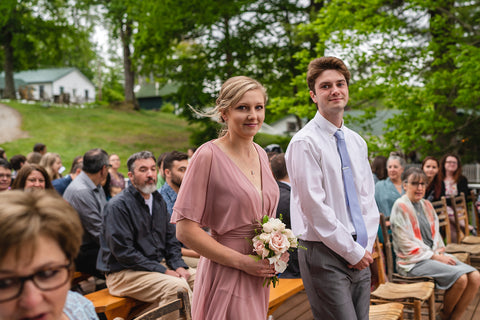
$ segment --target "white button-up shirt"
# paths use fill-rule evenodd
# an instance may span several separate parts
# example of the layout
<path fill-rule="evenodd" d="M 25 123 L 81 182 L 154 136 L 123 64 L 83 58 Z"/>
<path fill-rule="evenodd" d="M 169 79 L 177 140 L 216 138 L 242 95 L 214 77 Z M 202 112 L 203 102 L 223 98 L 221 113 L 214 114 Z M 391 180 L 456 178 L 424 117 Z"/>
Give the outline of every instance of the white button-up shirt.
<path fill-rule="evenodd" d="M 344 132 L 347 149 L 350 157 L 355 185 L 363 218 L 367 229 L 368 237 L 368 245 L 365 249 L 360 245 L 354 241 L 352 235 L 355 231 L 347 206 L 342 174 L 342 166 L 334 134 L 339 129 L 317 112 L 316 116 L 302 129 L 293 137 L 286 152 L 286 163 L 291 185 L 291 219 L 293 232 L 301 239 L 308 241 L 320 241 L 353 265 L 359 262 L 367 249 L 371 253 L 379 225 L 379 215 L 374 196 L 375 191 L 373 177 L 368 159 L 368 152 L 366 142 L 356 133 L 343 125 L 340 129 Z"/>

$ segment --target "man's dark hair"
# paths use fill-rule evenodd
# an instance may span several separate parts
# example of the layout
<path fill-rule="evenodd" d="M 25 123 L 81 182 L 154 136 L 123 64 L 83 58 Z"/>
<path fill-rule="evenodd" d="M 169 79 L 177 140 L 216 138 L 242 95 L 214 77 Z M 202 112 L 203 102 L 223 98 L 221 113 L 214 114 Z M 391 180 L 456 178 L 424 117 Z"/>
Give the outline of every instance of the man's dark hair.
<path fill-rule="evenodd" d="M 11 170 L 12 169 L 11 165 L 8 161 L 3 158 L 0 158 L 0 167 L 5 167 L 3 168 Z"/>
<path fill-rule="evenodd" d="M 88 151 L 84 154 L 83 159 L 83 171 L 87 173 L 94 174 L 100 172 L 104 166 L 108 166 L 109 162 L 108 155 L 105 150 L 99 148 L 95 148 Z"/>
<path fill-rule="evenodd" d="M 165 152 L 161 154 L 160 155 L 156 163 L 158 168 L 160 168 L 165 158 L 168 154 L 170 152 Z"/>
<path fill-rule="evenodd" d="M 71 168 L 70 173 L 73 174 L 78 170 L 76 169 L 83 169 L 83 156 L 78 156 L 76 157 L 75 157 L 72 163 L 72 164 Z"/>
<path fill-rule="evenodd" d="M 288 176 L 287 167 L 286 169 L 285 155 L 283 152 L 272 157 L 270 161 L 271 168 L 273 175 L 276 180 L 279 180 L 284 178 Z"/>
<path fill-rule="evenodd" d="M 171 170 L 173 166 L 173 162 L 176 161 L 188 160 L 188 154 L 174 150 L 168 154 L 167 155 L 164 159 L 163 164 L 163 169 L 164 171 L 167 169 Z"/>
<path fill-rule="evenodd" d="M 148 159 L 152 158 L 155 163 L 156 163 L 156 159 L 152 152 L 148 151 L 140 151 L 142 152 L 138 152 L 130 156 L 127 161 L 127 165 L 128 171 L 133 173 L 135 166 L 134 164 L 136 160 L 143 159 Z"/>
<path fill-rule="evenodd" d="M 13 169 L 13 170 L 18 171 L 22 167 L 22 163 L 26 163 L 27 160 L 25 156 L 20 154 L 19 155 L 15 155 L 10 158 L 10 163 Z"/>
<path fill-rule="evenodd" d="M 307 80 L 308 86 L 311 91 L 315 93 L 315 81 L 324 71 L 329 70 L 335 70 L 341 73 L 345 78 L 347 85 L 349 85 L 350 77 L 350 73 L 348 69 L 345 65 L 343 61 L 335 57 L 323 57 L 312 60 L 309 64 L 307 72 Z"/>
<path fill-rule="evenodd" d="M 46 146 L 45 144 L 41 143 L 36 143 L 33 148 L 33 151 L 36 152 L 40 152 L 44 150 Z"/>

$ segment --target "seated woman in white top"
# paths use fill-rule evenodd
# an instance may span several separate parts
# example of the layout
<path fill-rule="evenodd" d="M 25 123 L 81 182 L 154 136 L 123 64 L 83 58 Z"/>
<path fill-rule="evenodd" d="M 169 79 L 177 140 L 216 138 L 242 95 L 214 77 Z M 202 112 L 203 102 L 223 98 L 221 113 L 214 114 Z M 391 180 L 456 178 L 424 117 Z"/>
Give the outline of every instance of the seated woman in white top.
<path fill-rule="evenodd" d="M 399 273 L 408 276 L 429 276 L 434 278 L 436 287 L 445 291 L 444 302 L 444 308 L 442 314 L 443 319 L 460 319 L 465 310 L 476 294 L 480 285 L 480 274 L 475 268 L 459 261 L 451 255 L 445 253 L 444 243 L 439 231 L 439 221 L 436 213 L 431 203 L 423 198 L 426 190 L 427 177 L 421 169 L 413 167 L 406 170 L 402 176 L 403 185 L 406 193 L 394 203 L 390 219 L 392 229 L 394 249 L 397 257 L 397 269 Z"/>

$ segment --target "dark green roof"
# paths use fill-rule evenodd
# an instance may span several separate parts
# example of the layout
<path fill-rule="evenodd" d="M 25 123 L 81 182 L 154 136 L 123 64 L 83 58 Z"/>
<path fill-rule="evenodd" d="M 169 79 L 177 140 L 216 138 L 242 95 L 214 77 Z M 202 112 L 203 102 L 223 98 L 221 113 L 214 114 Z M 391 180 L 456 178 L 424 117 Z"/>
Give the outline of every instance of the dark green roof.
<path fill-rule="evenodd" d="M 386 120 L 391 118 L 395 115 L 400 113 L 400 111 L 395 109 L 384 109 L 376 111 L 376 118 L 368 120 L 365 124 L 362 124 L 354 122 L 347 122 L 346 120 L 345 124 L 347 127 L 357 132 L 362 133 L 363 131 L 362 125 L 367 125 L 371 126 L 371 134 L 375 136 L 379 136 L 384 134 L 386 132 L 385 123 Z M 350 115 L 353 117 L 358 117 L 364 114 L 364 110 L 349 110 L 345 111 L 345 115 Z"/>
<path fill-rule="evenodd" d="M 168 83 L 161 87 L 156 88 L 155 84 L 153 83 L 148 83 L 143 85 L 142 85 L 138 92 L 136 93 L 135 94 L 136 98 L 160 97 L 167 96 L 176 93 L 180 87 L 180 85 L 175 83 Z"/>

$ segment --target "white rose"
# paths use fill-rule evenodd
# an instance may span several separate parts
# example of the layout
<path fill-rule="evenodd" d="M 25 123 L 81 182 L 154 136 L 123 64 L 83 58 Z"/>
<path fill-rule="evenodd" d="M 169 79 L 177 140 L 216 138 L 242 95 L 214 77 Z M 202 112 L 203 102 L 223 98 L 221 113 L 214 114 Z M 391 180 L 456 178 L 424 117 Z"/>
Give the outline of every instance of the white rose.
<path fill-rule="evenodd" d="M 273 222 L 271 218 L 269 221 L 262 225 L 263 231 L 266 233 L 270 233 L 274 231 L 274 227 L 275 227 Z"/>
<path fill-rule="evenodd" d="M 269 243 L 271 236 L 271 234 L 269 233 L 263 233 L 258 236 L 257 235 L 258 239 L 259 239 L 265 243 Z"/>
<path fill-rule="evenodd" d="M 272 222 L 274 229 L 274 230 L 279 231 L 281 232 L 285 230 L 285 225 L 280 219 L 274 218 L 275 219 L 270 219 L 271 223 Z"/>
<path fill-rule="evenodd" d="M 280 254 L 273 257 L 269 258 L 268 259 L 270 264 L 273 264 L 276 272 L 280 273 L 284 272 L 287 266 L 287 263 L 279 258 L 282 256 Z"/>

